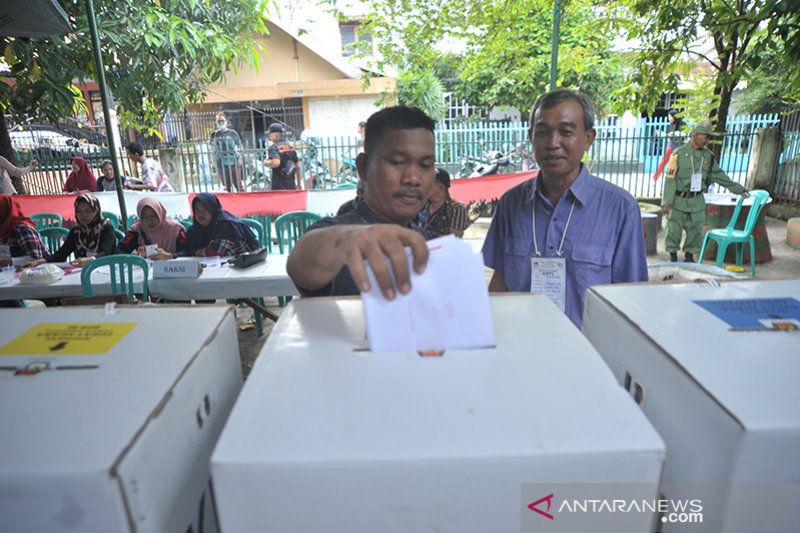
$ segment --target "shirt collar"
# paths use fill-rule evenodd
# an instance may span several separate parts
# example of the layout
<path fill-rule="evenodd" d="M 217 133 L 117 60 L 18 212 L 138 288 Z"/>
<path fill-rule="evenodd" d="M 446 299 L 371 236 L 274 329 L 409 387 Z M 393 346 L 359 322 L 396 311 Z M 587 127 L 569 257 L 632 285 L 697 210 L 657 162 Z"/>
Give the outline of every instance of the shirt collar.
<path fill-rule="evenodd" d="M 565 194 L 571 194 L 576 201 L 582 205 L 586 203 L 591 193 L 590 190 L 590 185 L 589 172 L 585 165 L 581 162 L 581 170 L 575 180 L 566 191 Z M 534 193 L 539 194 L 543 200 L 544 197 L 540 187 L 539 179 L 542 175 L 540 170 L 534 183 Z"/>

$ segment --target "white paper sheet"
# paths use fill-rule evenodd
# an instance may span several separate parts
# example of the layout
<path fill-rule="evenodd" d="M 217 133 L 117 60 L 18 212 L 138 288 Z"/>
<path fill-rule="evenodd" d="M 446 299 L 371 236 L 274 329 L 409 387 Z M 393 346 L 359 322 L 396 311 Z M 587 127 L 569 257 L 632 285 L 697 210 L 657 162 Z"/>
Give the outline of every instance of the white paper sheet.
<path fill-rule="evenodd" d="M 380 292 L 371 268 L 366 267 L 372 288 L 368 293 L 362 293 L 369 345 L 372 351 L 397 351 L 482 348 L 496 345 L 482 260 L 480 255 L 474 254 L 468 244 L 453 236 L 446 236 L 428 242 L 430 253 L 425 272 L 421 276 L 413 272 L 411 250 L 407 250 L 412 289 L 407 295 L 398 295 L 393 301 L 387 301 Z"/>

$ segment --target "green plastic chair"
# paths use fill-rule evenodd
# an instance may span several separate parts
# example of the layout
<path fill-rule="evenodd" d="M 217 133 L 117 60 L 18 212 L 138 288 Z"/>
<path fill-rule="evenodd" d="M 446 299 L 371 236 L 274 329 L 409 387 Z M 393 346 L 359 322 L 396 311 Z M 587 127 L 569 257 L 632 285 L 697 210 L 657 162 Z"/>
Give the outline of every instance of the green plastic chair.
<path fill-rule="evenodd" d="M 147 261 L 142 257 L 126 254 L 100 257 L 95 259 L 82 268 L 81 275 L 81 283 L 84 296 L 94 296 L 94 291 L 91 282 L 91 273 L 98 268 L 108 266 L 110 270 L 111 290 L 112 294 L 126 294 L 130 300 L 134 301 L 135 285 L 133 278 L 134 267 L 140 268 L 143 274 L 142 289 L 142 300 L 147 301 L 149 292 L 148 285 L 149 267 Z"/>
<path fill-rule="evenodd" d="M 137 220 L 138 222 L 138 216 L 135 214 L 131 214 L 133 215 L 128 215 L 127 220 L 127 226 L 128 230 Z"/>
<path fill-rule="evenodd" d="M 50 227 L 39 230 L 39 232 L 50 254 L 55 253 L 61 246 L 69 234 L 69 230 L 62 227 Z"/>
<path fill-rule="evenodd" d="M 279 250 L 282 255 L 285 249 L 291 251 L 294 245 L 305 232 L 307 228 L 315 222 L 321 220 L 320 216 L 314 213 L 306 211 L 294 211 L 279 216 L 275 221 L 275 229 L 278 239 Z"/>
<path fill-rule="evenodd" d="M 112 212 L 102 211 L 103 218 L 108 220 L 115 229 L 120 229 L 120 220 L 118 215 Z"/>
<path fill-rule="evenodd" d="M 118 242 L 125 238 L 125 233 L 119 229 L 117 228 L 114 229 L 115 233 Z"/>
<path fill-rule="evenodd" d="M 722 267 L 727 249 L 730 244 L 736 244 L 736 265 L 742 266 L 743 260 L 744 243 L 749 243 L 751 270 L 751 275 L 755 278 L 755 240 L 752 233 L 761 211 L 770 199 L 769 192 L 762 190 L 753 190 L 748 193 L 754 199 L 742 230 L 734 229 L 743 205 L 744 198 L 740 197 L 727 227 L 710 230 L 706 233 L 700 253 L 700 261 L 702 262 L 709 238 L 717 243 L 716 267 Z"/>
<path fill-rule="evenodd" d="M 264 226 L 257 220 L 250 218 L 241 218 L 242 222 L 249 226 L 255 235 L 257 241 L 260 247 L 265 247 L 264 238 Z"/>
<path fill-rule="evenodd" d="M 29 217 L 35 224 L 37 230 L 41 232 L 41 230 L 52 227 L 61 227 L 63 220 L 60 214 L 54 213 L 40 213 L 31 215 Z"/>
<path fill-rule="evenodd" d="M 356 183 L 350 182 L 342 182 L 335 186 L 334 189 L 356 189 L 357 187 Z"/>
<path fill-rule="evenodd" d="M 188 218 L 190 219 L 181 219 L 177 220 L 184 226 L 184 228 L 188 230 L 189 228 L 193 223 L 193 218 Z"/>

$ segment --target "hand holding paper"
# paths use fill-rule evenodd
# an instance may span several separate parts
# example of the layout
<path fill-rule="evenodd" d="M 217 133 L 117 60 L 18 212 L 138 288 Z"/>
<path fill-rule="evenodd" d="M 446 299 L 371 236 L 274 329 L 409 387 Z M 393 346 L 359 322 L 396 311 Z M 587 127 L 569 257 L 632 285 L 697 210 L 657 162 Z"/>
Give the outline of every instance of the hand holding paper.
<path fill-rule="evenodd" d="M 382 296 L 371 267 L 364 265 L 371 284 L 371 291 L 362 293 L 369 344 L 371 351 L 418 350 L 486 347 L 495 345 L 494 333 L 482 260 L 465 242 L 452 236 L 447 236 L 427 242 L 430 257 L 423 274 L 411 273 L 412 290 L 406 294 L 400 294 L 392 300 L 387 300 Z M 408 271 L 413 273 L 410 255 Z"/>

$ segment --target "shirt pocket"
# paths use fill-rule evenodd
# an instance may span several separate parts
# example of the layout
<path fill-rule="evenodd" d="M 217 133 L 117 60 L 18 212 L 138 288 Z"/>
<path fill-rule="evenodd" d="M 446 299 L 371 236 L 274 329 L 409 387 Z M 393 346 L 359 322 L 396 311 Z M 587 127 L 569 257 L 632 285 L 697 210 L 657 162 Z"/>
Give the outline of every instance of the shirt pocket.
<path fill-rule="evenodd" d="M 593 245 L 589 245 L 575 244 L 571 254 L 573 267 L 575 274 L 575 279 L 582 295 L 589 287 L 596 285 L 612 283 L 611 268 L 613 256 L 613 251 L 603 247 Z"/>
<path fill-rule="evenodd" d="M 510 237 L 504 240 L 504 250 L 505 254 L 513 256 L 520 256 L 529 257 L 531 253 L 531 243 L 530 239 Z"/>

